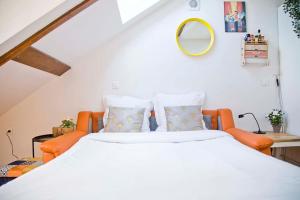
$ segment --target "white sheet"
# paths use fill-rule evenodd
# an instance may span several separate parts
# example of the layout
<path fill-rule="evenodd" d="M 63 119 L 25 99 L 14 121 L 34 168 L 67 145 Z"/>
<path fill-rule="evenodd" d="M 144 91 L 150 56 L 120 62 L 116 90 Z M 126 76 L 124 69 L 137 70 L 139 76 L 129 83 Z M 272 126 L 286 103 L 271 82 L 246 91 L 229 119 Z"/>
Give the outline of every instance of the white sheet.
<path fill-rule="evenodd" d="M 300 199 L 300 168 L 281 161 L 253 150 L 241 144 L 225 133 L 218 131 L 194 131 L 196 132 L 170 133 L 92 134 L 83 138 L 67 152 L 54 160 L 0 187 L 0 200 L 17 199 L 71 199 L 75 200 L 79 199 L 128 200 L 166 200 L 235 199 L 251 200 L 264 199 Z"/>

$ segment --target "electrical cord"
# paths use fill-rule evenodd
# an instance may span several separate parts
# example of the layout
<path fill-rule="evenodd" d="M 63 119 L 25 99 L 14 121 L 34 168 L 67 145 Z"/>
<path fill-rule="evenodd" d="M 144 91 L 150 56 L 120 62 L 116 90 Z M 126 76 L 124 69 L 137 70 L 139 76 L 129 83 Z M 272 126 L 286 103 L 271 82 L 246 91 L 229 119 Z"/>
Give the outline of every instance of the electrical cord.
<path fill-rule="evenodd" d="M 282 94 L 280 80 L 279 75 L 275 75 L 276 81 L 276 85 L 278 90 L 277 95 L 278 93 L 279 104 L 280 110 L 283 110 L 283 103 Z"/>
<path fill-rule="evenodd" d="M 12 156 L 16 158 L 16 159 L 20 159 L 19 158 L 18 156 L 14 154 L 14 147 L 11 139 L 9 135 L 10 132 L 11 134 L 11 130 L 9 130 L 6 132 L 6 136 L 8 137 L 11 147 L 11 152 Z"/>
<path fill-rule="evenodd" d="M 284 106 L 283 101 L 282 90 L 281 85 L 280 74 L 276 74 L 275 76 L 276 80 L 276 84 L 278 92 L 277 91 L 279 102 L 279 106 L 281 111 L 282 110 L 284 113 Z M 287 126 L 287 120 L 285 116 L 283 119 L 283 132 L 286 132 Z"/>

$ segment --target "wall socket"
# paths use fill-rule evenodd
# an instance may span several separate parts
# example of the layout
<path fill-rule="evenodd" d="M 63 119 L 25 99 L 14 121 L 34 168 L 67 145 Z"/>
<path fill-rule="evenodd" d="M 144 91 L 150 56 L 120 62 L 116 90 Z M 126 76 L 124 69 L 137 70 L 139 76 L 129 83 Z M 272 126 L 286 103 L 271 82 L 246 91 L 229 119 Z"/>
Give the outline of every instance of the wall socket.
<path fill-rule="evenodd" d="M 264 79 L 260 81 L 260 85 L 263 87 L 269 87 L 271 83 L 269 82 L 272 82 L 268 79 Z"/>
<path fill-rule="evenodd" d="M 120 82 L 118 81 L 112 81 L 112 89 L 117 90 L 120 88 Z"/>

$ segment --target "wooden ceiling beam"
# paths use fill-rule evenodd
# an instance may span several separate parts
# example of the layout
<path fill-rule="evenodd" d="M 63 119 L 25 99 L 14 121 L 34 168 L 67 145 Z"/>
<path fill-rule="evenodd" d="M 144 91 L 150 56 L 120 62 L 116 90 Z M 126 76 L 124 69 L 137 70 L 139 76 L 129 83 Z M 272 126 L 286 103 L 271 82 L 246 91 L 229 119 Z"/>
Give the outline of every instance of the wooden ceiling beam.
<path fill-rule="evenodd" d="M 31 47 L 29 47 L 13 59 L 15 61 L 29 66 L 38 69 L 55 75 L 60 76 L 70 69 L 71 67 L 48 55 L 42 52 L 35 48 Z"/>
<path fill-rule="evenodd" d="M 28 54 L 28 52 L 32 52 L 34 48 L 29 48 L 29 47 L 36 42 L 49 33 L 68 20 L 89 6 L 94 3 L 98 1 L 96 0 L 84 0 L 84 1 L 74 7 L 43 28 L 22 42 L 18 45 L 7 52 L 0 57 L 0 67 L 4 64 L 10 60 L 14 59 L 15 60 L 20 60 L 16 57 L 19 55 L 24 51 L 25 51 L 24 55 L 20 57 L 22 57 Z M 44 59 L 46 54 L 43 55 Z M 42 52 L 38 52 L 40 53 L 44 54 Z M 50 57 L 53 59 L 55 58 Z M 35 51 L 37 51 L 36 48 Z M 29 49 L 27 50 L 28 47 Z M 27 53 L 25 52 L 28 51 Z"/>

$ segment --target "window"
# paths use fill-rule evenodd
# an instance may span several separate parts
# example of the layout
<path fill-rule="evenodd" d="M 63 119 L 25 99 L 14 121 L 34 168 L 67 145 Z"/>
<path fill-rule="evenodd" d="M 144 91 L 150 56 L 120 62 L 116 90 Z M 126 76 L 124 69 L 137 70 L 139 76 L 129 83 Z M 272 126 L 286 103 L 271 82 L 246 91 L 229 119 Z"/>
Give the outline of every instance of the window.
<path fill-rule="evenodd" d="M 122 23 L 124 24 L 141 13 L 155 4 L 161 0 L 117 0 L 118 5 L 120 14 L 121 16 Z"/>

